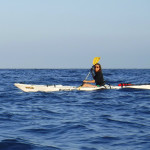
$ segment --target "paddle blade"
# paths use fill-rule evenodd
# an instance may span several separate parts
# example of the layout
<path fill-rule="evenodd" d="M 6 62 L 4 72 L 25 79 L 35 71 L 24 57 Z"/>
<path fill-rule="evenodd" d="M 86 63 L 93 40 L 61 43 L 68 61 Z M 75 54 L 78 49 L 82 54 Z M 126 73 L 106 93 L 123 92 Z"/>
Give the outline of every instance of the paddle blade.
<path fill-rule="evenodd" d="M 101 57 L 95 57 L 93 60 L 93 65 L 94 65 L 99 62 L 100 58 Z"/>

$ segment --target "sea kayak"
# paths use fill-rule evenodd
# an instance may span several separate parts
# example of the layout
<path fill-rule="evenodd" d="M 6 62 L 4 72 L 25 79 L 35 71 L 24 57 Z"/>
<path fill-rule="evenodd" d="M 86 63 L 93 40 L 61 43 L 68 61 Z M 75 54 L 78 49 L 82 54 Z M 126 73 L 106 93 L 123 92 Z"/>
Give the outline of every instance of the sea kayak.
<path fill-rule="evenodd" d="M 125 88 L 136 89 L 141 89 L 150 90 L 150 84 L 141 85 L 125 84 L 121 84 L 121 85 L 119 84 L 118 86 L 106 85 L 98 87 L 84 87 L 80 86 L 80 87 L 71 86 L 55 85 L 37 85 L 27 84 L 15 83 L 14 85 L 18 88 L 25 92 L 47 92 L 64 91 L 70 91 L 74 90 L 87 91 L 102 90 L 107 89 L 121 89 Z"/>

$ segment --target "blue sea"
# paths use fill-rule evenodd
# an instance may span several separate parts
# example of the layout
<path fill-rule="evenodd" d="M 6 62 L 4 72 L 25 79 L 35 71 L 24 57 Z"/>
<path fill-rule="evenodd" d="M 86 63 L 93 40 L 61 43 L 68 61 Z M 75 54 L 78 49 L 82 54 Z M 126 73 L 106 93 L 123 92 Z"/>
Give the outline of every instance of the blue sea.
<path fill-rule="evenodd" d="M 39 84 L 51 85 L 56 84 L 75 86 L 81 85 L 89 71 L 88 69 L 1 69 L 0 72 L 0 150 L 150 150 L 150 90 L 138 90 L 130 89 L 110 90 L 88 91 L 65 91 L 44 93 L 44 92 L 27 93 L 23 92 L 14 86 L 14 83 Z M 103 69 L 104 78 L 107 84 L 116 85 L 119 83 L 126 83 L 141 84 L 150 83 L 150 69 Z"/>

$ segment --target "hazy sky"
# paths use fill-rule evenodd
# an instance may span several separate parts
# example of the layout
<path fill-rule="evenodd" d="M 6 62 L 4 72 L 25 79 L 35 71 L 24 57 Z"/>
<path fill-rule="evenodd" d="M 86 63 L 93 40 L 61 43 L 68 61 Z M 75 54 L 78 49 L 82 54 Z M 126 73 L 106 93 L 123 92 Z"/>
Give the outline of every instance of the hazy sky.
<path fill-rule="evenodd" d="M 90 68 L 94 57 L 100 56 L 101 58 L 100 62 L 103 68 L 150 68 L 150 0 L 1 0 L 0 5 L 0 68 Z"/>

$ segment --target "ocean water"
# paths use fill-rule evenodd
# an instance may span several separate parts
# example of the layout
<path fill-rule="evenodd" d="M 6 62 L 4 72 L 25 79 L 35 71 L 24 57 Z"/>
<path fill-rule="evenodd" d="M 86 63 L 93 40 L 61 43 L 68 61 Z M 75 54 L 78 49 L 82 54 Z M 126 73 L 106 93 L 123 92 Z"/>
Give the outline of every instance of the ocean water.
<path fill-rule="evenodd" d="M 44 84 L 48 85 L 57 84 L 76 86 L 81 85 L 89 70 L 85 69 L 16 69 L 1 69 L 0 72 L 0 150 L 150 150 L 150 90 L 136 90 L 130 89 L 112 90 L 88 91 L 66 91 L 43 93 L 45 92 L 27 93 L 23 92 L 15 87 L 14 83 Z M 103 72 L 106 83 L 113 85 L 117 85 L 119 83 L 130 83 L 139 84 L 150 83 L 150 69 L 104 69 Z"/>

